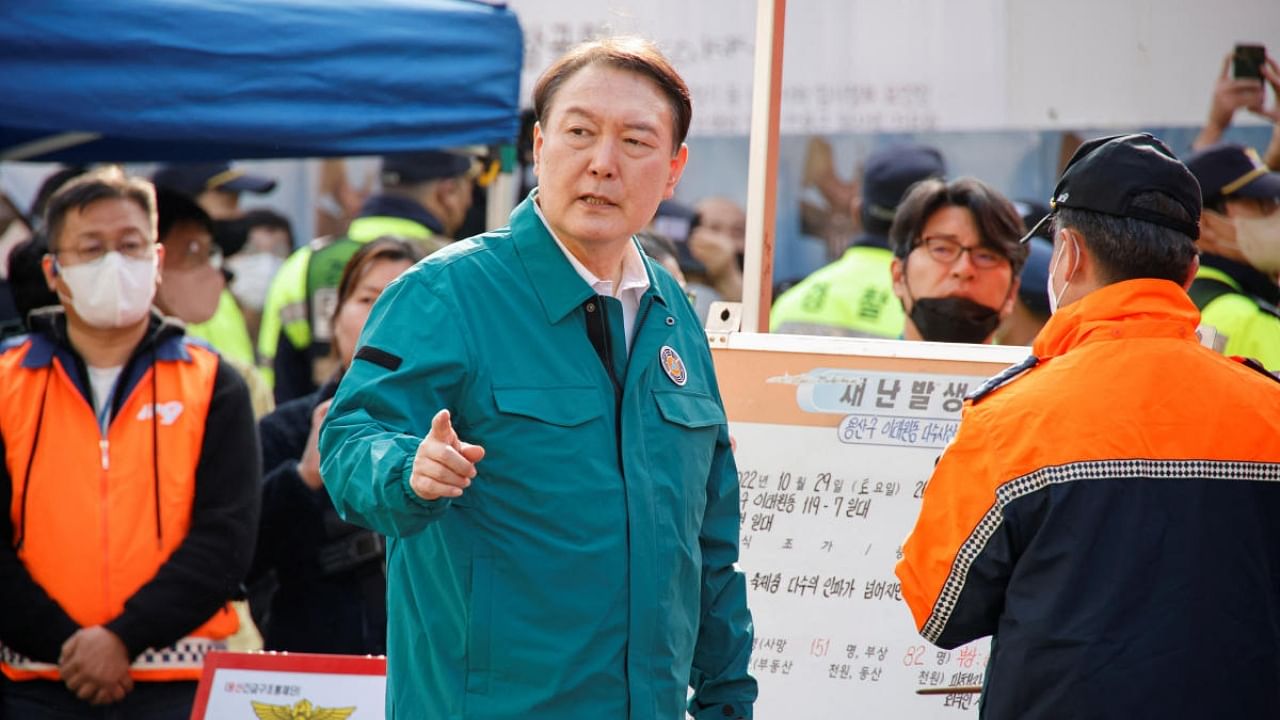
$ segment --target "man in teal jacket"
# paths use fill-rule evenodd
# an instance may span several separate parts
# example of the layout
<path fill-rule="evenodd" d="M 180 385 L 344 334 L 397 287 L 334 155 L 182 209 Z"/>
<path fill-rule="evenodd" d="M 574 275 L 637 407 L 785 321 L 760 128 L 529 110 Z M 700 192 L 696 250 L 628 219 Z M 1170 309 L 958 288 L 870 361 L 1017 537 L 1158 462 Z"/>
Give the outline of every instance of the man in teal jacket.
<path fill-rule="evenodd" d="M 540 186 L 512 213 L 510 227 L 454 244 L 430 257 L 390 284 L 373 309 L 351 367 L 339 388 L 321 435 L 322 475 L 341 515 L 388 535 L 388 717 L 413 720 L 615 718 L 682 720 L 687 709 L 698 718 L 750 718 L 757 685 L 747 672 L 753 638 L 743 575 L 736 570 L 740 516 L 736 471 L 710 353 L 692 308 L 671 276 L 641 255 L 632 235 L 647 223 L 662 198 L 671 196 L 685 164 L 690 107 L 686 84 L 650 43 L 613 38 L 577 47 L 550 67 L 535 87 L 535 160 Z"/>

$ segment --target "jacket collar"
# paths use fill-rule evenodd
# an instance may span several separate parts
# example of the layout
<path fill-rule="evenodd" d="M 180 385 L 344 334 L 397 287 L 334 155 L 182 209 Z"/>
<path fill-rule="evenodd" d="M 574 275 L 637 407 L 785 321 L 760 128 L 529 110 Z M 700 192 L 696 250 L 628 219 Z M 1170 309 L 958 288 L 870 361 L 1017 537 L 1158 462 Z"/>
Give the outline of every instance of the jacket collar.
<path fill-rule="evenodd" d="M 1265 275 L 1251 266 L 1209 253 L 1201 253 L 1201 266 L 1215 269 L 1227 276 L 1237 291 L 1259 298 L 1272 305 L 1280 304 L 1280 286 Z"/>
<path fill-rule="evenodd" d="M 879 234 L 865 232 L 855 237 L 851 243 L 850 248 L 857 247 L 870 247 L 891 250 L 887 236 Z"/>
<path fill-rule="evenodd" d="M 558 323 L 595 294 L 594 290 L 584 281 L 565 256 L 535 210 L 534 205 L 537 192 L 536 188 L 513 211 L 510 217 L 513 244 L 550 325 Z M 665 305 L 666 301 L 657 287 L 650 258 L 644 257 L 646 273 L 650 284 L 645 296 L 651 295 Z"/>
<path fill-rule="evenodd" d="M 61 355 L 66 360 L 81 360 L 70 342 L 67 330 L 67 319 L 63 308 L 59 305 L 37 309 L 29 315 L 32 345 L 24 358 L 22 365 L 27 368 L 40 368 L 47 367 L 55 355 Z M 190 356 L 185 347 L 185 325 L 178 319 L 161 315 L 156 309 L 152 308 L 147 331 L 142 340 L 132 353 L 131 358 L 154 347 L 157 361 L 190 361 Z"/>
<path fill-rule="evenodd" d="M 1193 339 L 1201 315 L 1182 287 L 1172 281 L 1155 279 L 1135 279 L 1107 285 L 1058 310 L 1040 332 L 1033 344 L 1033 354 L 1042 360 L 1065 354 L 1074 348 L 1090 342 L 1115 339 L 1160 337 Z"/>
<path fill-rule="evenodd" d="M 419 203 L 409 198 L 390 194 L 380 194 L 369 197 L 362 206 L 357 219 L 382 216 L 398 218 L 412 221 L 425 227 L 435 234 L 444 234 L 444 227 L 440 220 Z"/>

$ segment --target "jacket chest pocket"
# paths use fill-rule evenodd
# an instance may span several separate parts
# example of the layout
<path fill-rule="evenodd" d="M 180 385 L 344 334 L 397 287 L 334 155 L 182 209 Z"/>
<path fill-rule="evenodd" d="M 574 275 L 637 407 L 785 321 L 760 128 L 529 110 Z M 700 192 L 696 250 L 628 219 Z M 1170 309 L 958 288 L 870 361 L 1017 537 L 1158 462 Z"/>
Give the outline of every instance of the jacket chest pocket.
<path fill-rule="evenodd" d="M 581 463 L 581 450 L 593 439 L 603 438 L 604 397 L 599 388 L 588 386 L 556 386 L 539 388 L 521 387 L 494 387 L 492 392 L 496 412 L 488 421 L 484 432 L 485 440 L 496 449 L 507 448 L 516 452 L 512 455 L 500 452 L 482 462 L 512 462 L 516 465 L 496 469 L 524 474 L 531 468 L 572 468 Z"/>
<path fill-rule="evenodd" d="M 653 469 L 669 480 L 668 486 L 675 493 L 670 499 L 680 505 L 686 505 L 691 521 L 700 521 L 705 502 L 706 488 L 721 426 L 726 422 L 723 410 L 718 402 L 710 395 L 688 390 L 653 390 L 653 397 L 662 421 L 658 422 L 649 443 L 651 457 L 657 457 Z"/>
<path fill-rule="evenodd" d="M 588 386 L 534 388 L 524 387 L 493 387 L 493 396 L 496 409 L 508 422 L 542 425 L 554 428 L 569 428 L 582 425 L 602 415 L 601 394 L 597 388 Z"/>

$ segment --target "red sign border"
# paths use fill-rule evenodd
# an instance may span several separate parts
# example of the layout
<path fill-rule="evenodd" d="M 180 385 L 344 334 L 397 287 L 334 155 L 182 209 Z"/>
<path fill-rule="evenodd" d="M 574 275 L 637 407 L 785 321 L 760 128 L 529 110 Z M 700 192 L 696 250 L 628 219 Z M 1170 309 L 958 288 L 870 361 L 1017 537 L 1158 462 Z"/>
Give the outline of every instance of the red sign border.
<path fill-rule="evenodd" d="M 368 656 L 275 652 L 263 652 L 245 653 L 221 651 L 214 651 L 206 655 L 192 713 L 191 720 L 205 720 L 206 708 L 212 691 L 214 675 L 220 669 L 254 670 L 324 674 L 367 675 L 386 675 L 386 656 Z"/>

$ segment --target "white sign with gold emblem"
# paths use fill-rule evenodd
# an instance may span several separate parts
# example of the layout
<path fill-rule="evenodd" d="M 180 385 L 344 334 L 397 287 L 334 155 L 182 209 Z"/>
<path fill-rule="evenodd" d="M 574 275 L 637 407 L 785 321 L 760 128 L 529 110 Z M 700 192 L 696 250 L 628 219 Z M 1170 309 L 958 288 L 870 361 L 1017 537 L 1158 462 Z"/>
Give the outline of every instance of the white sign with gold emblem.
<path fill-rule="evenodd" d="M 227 718 L 249 718 L 293 720 L 377 720 L 385 717 L 386 662 L 384 657 L 350 656 L 295 653 L 237 653 L 215 652 L 207 656 L 191 720 Z"/>

